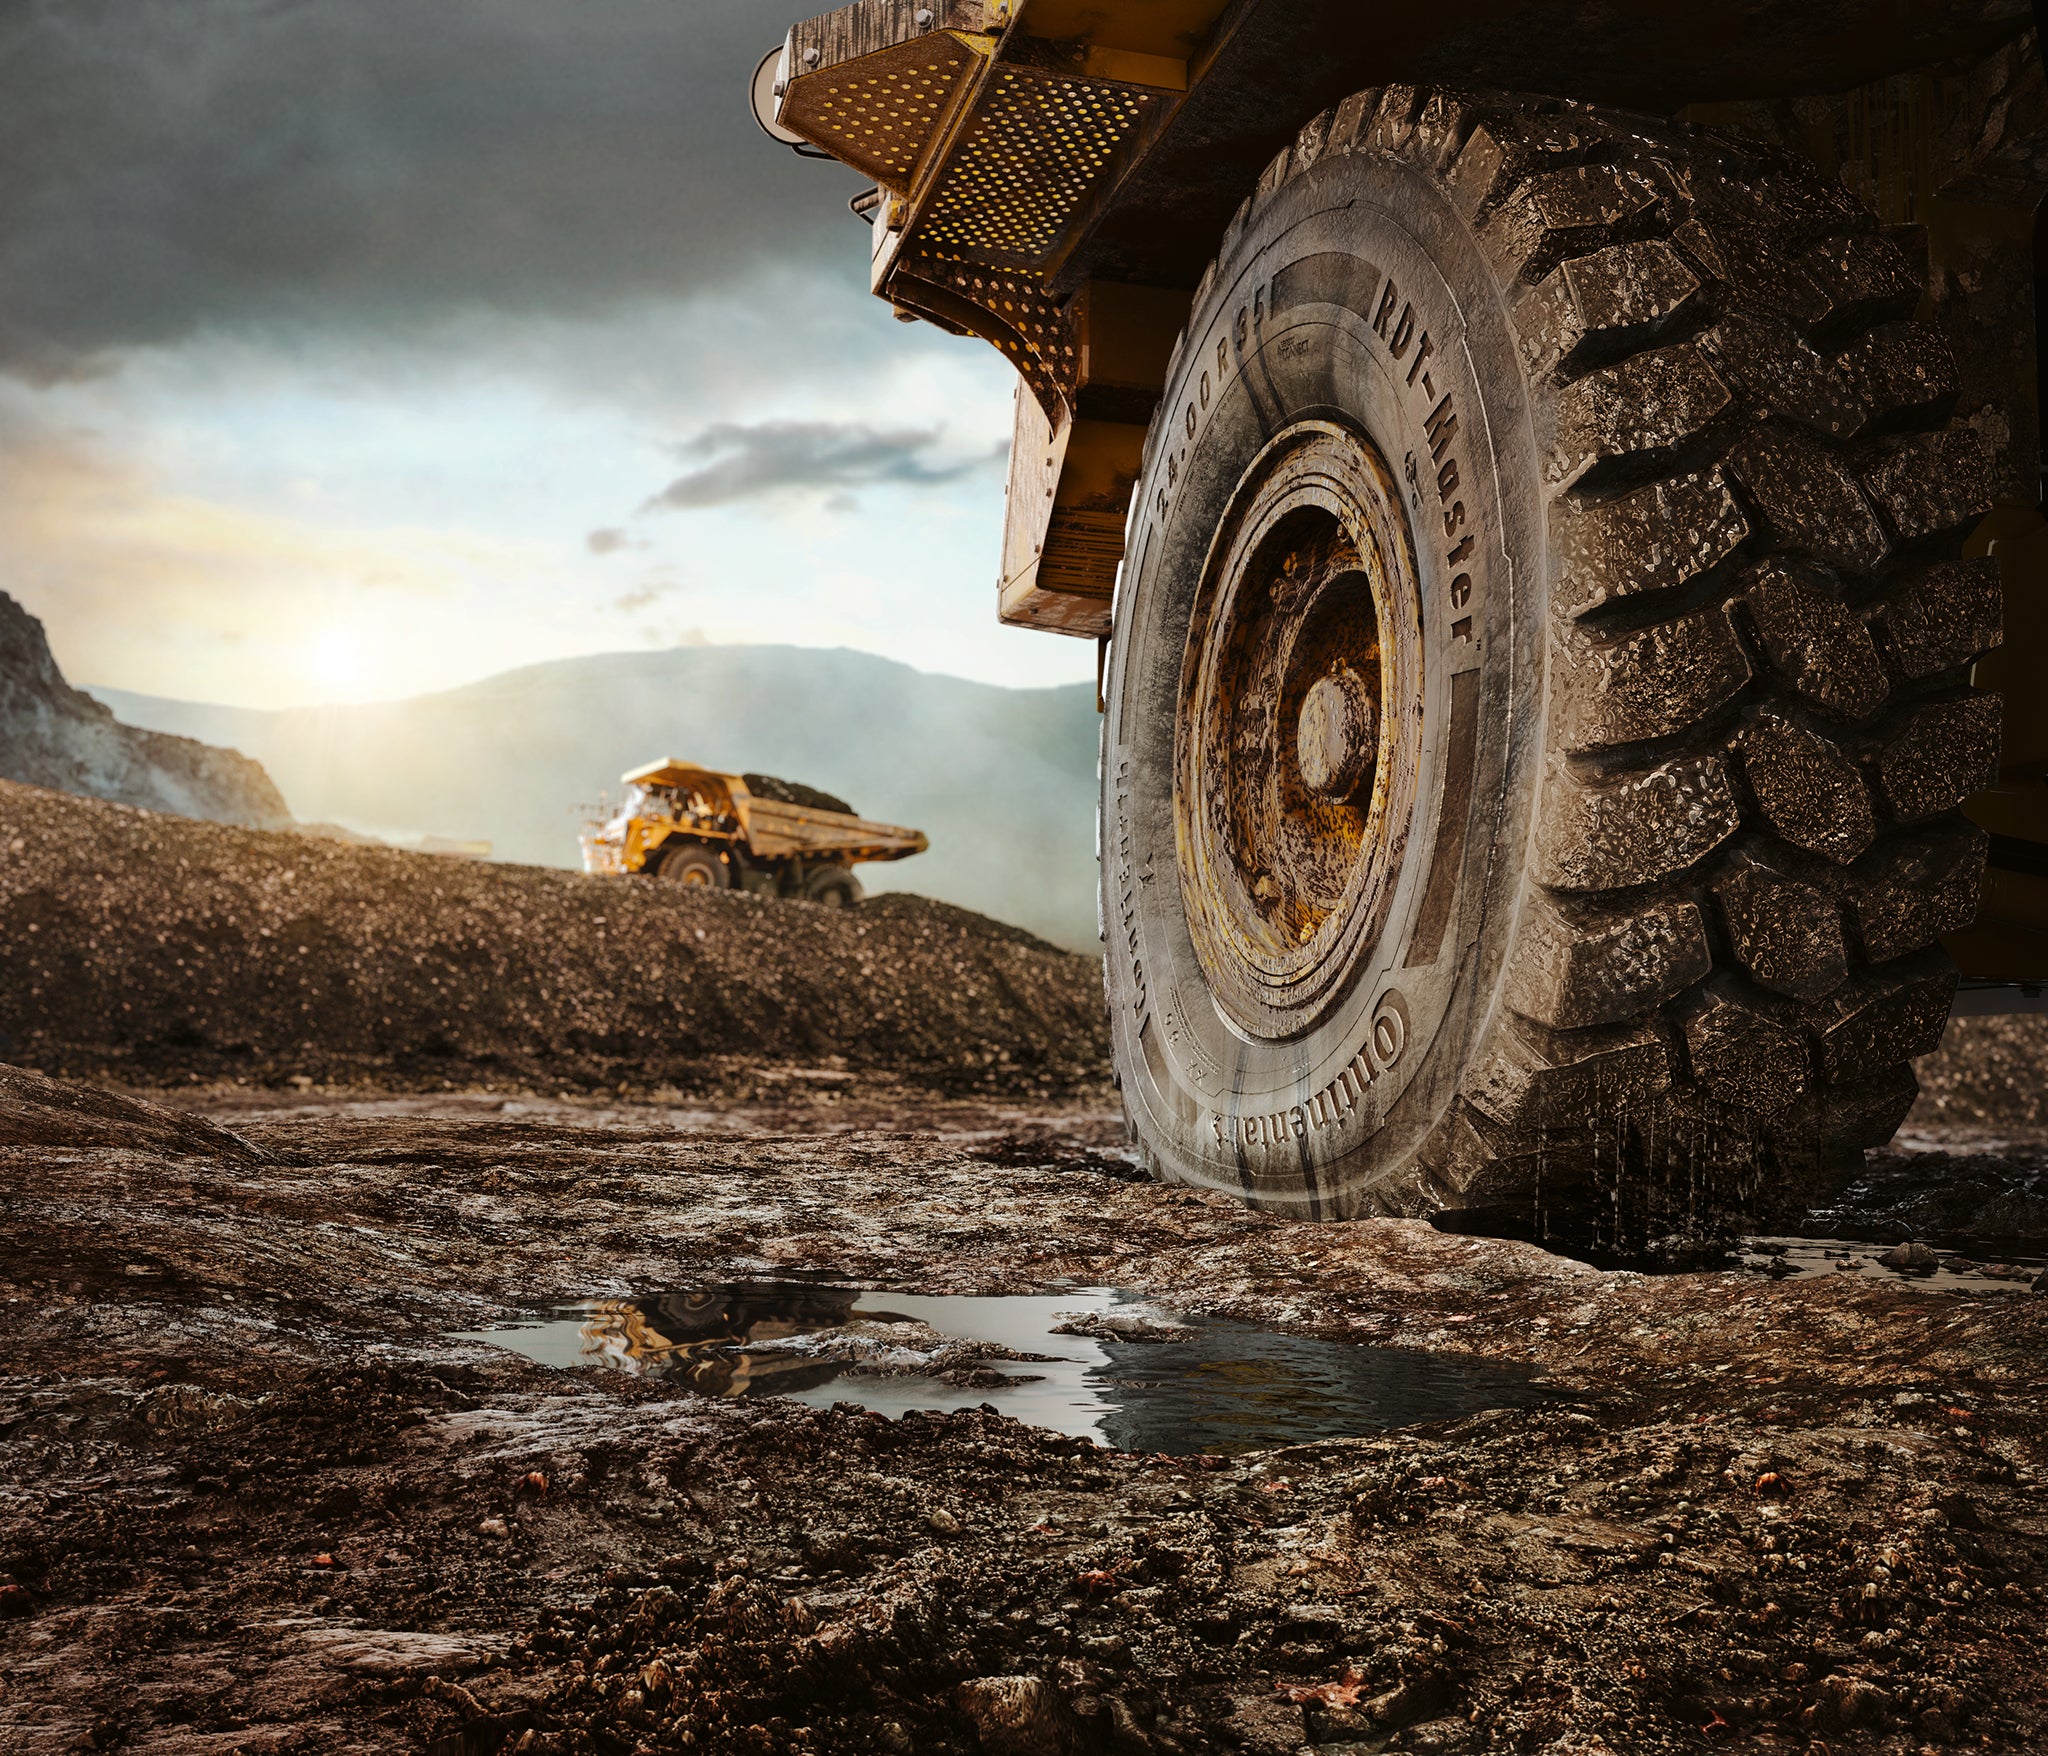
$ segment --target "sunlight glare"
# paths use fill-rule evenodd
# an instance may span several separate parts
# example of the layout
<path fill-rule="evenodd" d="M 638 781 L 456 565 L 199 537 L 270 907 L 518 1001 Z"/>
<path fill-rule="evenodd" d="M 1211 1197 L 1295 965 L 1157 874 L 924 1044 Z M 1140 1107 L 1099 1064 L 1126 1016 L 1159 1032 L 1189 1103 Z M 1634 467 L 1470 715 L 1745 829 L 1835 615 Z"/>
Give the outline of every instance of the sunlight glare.
<path fill-rule="evenodd" d="M 318 637 L 312 647 L 309 668 L 314 679 L 324 688 L 339 696 L 351 697 L 360 692 L 366 681 L 365 667 L 356 641 L 344 631 L 329 629 Z"/>

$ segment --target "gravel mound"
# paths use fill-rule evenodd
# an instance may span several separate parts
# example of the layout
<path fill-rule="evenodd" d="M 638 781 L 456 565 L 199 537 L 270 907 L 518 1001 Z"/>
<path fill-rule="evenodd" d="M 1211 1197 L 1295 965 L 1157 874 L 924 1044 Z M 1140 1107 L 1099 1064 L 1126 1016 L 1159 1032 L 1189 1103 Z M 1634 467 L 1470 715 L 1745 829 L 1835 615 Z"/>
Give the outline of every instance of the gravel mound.
<path fill-rule="evenodd" d="M 885 895 L 854 911 L 533 868 L 488 866 L 210 824 L 0 782 L 0 1025 L 0 1057 L 59 1074 L 145 1084 L 221 1079 L 420 1088 L 481 1085 L 620 1090 L 728 1090 L 762 1065 L 807 1066 L 827 1088 L 836 1076 L 886 1075 L 936 1090 L 1067 1092 L 1107 1078 L 1099 964 L 974 913 L 909 895 Z"/>
<path fill-rule="evenodd" d="M 1914 1063 L 1921 1093 L 1907 1126 L 2037 1127 L 2048 1123 L 2048 1084 L 2041 1075 L 2048 1064 L 2048 1015 L 2020 1014 L 1960 1018 L 1950 1022 L 1939 1051 Z"/>

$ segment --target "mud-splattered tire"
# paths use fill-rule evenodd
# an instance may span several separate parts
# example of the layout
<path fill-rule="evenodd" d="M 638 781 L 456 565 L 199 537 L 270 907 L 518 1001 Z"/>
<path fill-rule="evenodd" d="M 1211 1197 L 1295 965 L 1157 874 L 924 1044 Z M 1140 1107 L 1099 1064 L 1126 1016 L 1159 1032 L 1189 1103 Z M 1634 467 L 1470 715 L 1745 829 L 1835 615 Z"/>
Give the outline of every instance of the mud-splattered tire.
<path fill-rule="evenodd" d="M 669 846 L 661 853 L 655 874 L 664 881 L 698 888 L 725 889 L 732 884 L 731 869 L 725 858 L 712 849 L 696 843 L 680 843 Z"/>
<path fill-rule="evenodd" d="M 1759 149 L 1695 130 L 1554 104 L 1394 90 L 1363 93 L 1310 123 L 1238 213 L 1198 294 L 1150 435 L 1114 622 L 1103 782 L 1103 901 L 1114 1054 L 1134 1132 L 1158 1173 L 1311 1215 L 1454 1212 L 1458 1223 L 1626 1250 L 1795 1207 L 1897 1126 L 1915 1092 L 1909 1059 L 1935 1047 L 1955 983 L 1936 938 L 1974 915 L 1985 841 L 1956 808 L 1997 770 L 1999 705 L 1966 681 L 2000 627 L 1994 564 L 1960 560 L 1962 535 L 1990 503 L 1981 442 L 1951 416 L 1956 376 L 1939 335 L 1915 322 L 1916 268 L 1843 191 Z"/>
<path fill-rule="evenodd" d="M 801 892 L 805 899 L 825 906 L 846 909 L 856 906 L 864 897 L 863 888 L 849 868 L 835 864 L 813 866 L 805 875 Z"/>

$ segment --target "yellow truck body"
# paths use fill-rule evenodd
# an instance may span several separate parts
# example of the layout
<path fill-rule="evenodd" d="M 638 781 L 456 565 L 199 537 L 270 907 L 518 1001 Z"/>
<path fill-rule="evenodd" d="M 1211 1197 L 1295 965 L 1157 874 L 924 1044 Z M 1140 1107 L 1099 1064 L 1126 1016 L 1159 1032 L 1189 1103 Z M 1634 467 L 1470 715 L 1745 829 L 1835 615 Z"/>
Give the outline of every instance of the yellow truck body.
<path fill-rule="evenodd" d="M 666 757 L 623 774 L 626 798 L 620 811 L 588 828 L 581 840 L 585 872 L 607 876 L 655 875 L 699 886 L 850 902 L 860 895 L 849 871 L 854 864 L 898 860 L 925 851 L 929 844 L 922 831 L 765 796 L 750 786 L 745 776 Z"/>

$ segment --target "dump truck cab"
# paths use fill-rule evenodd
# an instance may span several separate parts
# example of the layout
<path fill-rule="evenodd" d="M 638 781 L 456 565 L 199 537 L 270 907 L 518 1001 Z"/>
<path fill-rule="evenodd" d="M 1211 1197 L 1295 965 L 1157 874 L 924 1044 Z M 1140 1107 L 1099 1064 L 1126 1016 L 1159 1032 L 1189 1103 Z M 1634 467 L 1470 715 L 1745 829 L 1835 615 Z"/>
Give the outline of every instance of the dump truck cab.
<path fill-rule="evenodd" d="M 995 345 L 1019 375 L 996 609 L 1004 622 L 1099 643 L 1101 912 L 1113 1054 L 1133 1137 L 1157 1173 L 1310 1218 L 1397 1212 L 1635 1252 L 1798 1209 L 1896 1129 L 1960 991 L 1971 1010 L 2035 1006 L 2048 965 L 2048 701 L 2031 681 L 2048 657 L 2033 285 L 2035 213 L 2048 178 L 2048 91 L 2028 13 L 1969 1 L 1459 1 L 1408 12 L 1318 0 L 864 0 L 795 25 L 756 76 L 756 116 L 771 133 L 870 176 L 870 284 L 898 315 Z"/>
<path fill-rule="evenodd" d="M 617 812 L 587 826 L 581 840 L 585 871 L 596 875 L 657 877 L 688 886 L 791 897 L 845 907 L 860 901 L 862 890 L 851 869 L 857 863 L 900 860 L 925 850 L 929 843 L 921 831 L 863 819 L 829 796 L 767 776 L 728 773 L 665 757 L 623 774 L 624 800 Z"/>

